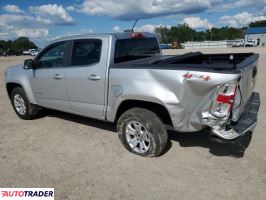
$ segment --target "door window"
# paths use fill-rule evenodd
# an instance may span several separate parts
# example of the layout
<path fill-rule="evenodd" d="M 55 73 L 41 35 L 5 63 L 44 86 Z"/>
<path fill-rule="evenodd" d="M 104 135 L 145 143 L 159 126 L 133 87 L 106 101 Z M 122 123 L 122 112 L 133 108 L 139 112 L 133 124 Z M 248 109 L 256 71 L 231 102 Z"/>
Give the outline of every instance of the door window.
<path fill-rule="evenodd" d="M 65 43 L 59 43 L 61 44 L 57 44 L 46 50 L 38 59 L 37 64 L 37 68 L 48 68 L 63 67 L 64 65 L 64 51 Z"/>
<path fill-rule="evenodd" d="M 95 64 L 99 62 L 100 60 L 102 44 L 102 41 L 98 39 L 91 39 L 89 40 L 80 40 L 74 41 L 72 56 L 71 62 L 71 66 L 79 66 Z"/>

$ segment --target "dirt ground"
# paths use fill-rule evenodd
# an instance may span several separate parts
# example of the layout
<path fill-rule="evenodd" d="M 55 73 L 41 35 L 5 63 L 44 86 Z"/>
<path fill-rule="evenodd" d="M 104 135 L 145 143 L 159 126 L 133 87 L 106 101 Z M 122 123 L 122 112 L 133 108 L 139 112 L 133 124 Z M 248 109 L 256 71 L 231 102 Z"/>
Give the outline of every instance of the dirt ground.
<path fill-rule="evenodd" d="M 132 155 L 120 144 L 114 125 L 95 120 L 53 111 L 45 111 L 40 118 L 32 121 L 24 121 L 18 118 L 12 108 L 6 93 L 4 83 L 4 71 L 6 67 L 23 61 L 26 57 L 0 57 L 0 187 L 55 187 L 55 199 L 77 199 L 81 200 L 96 199 L 175 199 L 216 199 L 262 200 L 266 199 L 266 98 L 266 81 L 265 76 L 266 48 L 237 48 L 233 49 L 203 49 L 202 52 L 246 52 L 254 51 L 260 53 L 260 57 L 257 89 L 261 96 L 261 105 L 258 123 L 250 144 L 242 158 L 239 152 L 239 145 L 220 145 L 210 142 L 204 132 L 198 133 L 170 133 L 171 143 L 166 153 L 158 158 L 148 158 Z M 195 50 L 172 50 L 164 51 L 165 54 L 179 54 Z"/>

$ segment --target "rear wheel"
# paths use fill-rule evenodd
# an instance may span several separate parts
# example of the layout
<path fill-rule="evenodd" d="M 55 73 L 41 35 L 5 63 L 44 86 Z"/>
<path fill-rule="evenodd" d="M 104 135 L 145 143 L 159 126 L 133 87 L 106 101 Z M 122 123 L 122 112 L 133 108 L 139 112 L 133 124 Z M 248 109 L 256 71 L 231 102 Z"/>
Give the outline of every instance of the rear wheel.
<path fill-rule="evenodd" d="M 143 156 L 158 156 L 162 154 L 165 150 L 168 142 L 168 138 L 167 131 L 164 124 L 158 116 L 154 113 L 149 110 L 142 108 L 132 108 L 122 114 L 117 124 L 119 137 L 122 143 L 130 152 Z"/>
<path fill-rule="evenodd" d="M 38 107 L 35 105 L 30 103 L 24 91 L 21 87 L 17 87 L 13 89 L 11 93 L 11 101 L 14 109 L 17 115 L 22 119 L 28 120 L 32 119 L 36 117 L 38 113 Z"/>

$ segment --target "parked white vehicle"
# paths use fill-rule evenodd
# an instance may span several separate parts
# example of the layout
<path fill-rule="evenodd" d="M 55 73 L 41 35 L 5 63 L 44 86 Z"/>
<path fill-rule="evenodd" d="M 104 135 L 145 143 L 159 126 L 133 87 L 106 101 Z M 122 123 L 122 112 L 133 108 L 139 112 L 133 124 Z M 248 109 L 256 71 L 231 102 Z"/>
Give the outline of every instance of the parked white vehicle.
<path fill-rule="evenodd" d="M 35 49 L 30 49 L 23 51 L 23 53 L 21 54 L 25 55 L 29 55 L 34 56 L 38 54 L 35 52 L 39 52 Z"/>
<path fill-rule="evenodd" d="M 30 54 L 28 50 L 26 50 L 21 53 L 24 55 L 29 55 Z"/>
<path fill-rule="evenodd" d="M 35 49 L 31 51 L 30 54 L 32 56 L 36 56 L 38 54 L 38 50 L 35 50 Z"/>
<path fill-rule="evenodd" d="M 238 39 L 240 40 L 235 40 L 232 45 L 232 47 L 243 47 L 244 45 L 244 40 L 242 39 Z"/>
<path fill-rule="evenodd" d="M 245 43 L 245 47 L 256 47 L 257 46 L 257 42 L 254 40 L 249 40 Z"/>

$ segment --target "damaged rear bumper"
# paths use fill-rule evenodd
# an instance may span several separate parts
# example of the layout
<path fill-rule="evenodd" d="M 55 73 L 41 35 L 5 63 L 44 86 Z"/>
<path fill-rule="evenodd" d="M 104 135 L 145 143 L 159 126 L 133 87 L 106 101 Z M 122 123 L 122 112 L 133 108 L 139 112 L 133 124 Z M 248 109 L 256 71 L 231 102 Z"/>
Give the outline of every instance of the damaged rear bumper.
<path fill-rule="evenodd" d="M 253 131 L 256 126 L 257 122 L 257 117 L 260 105 L 260 98 L 259 93 L 254 92 L 251 97 L 245 108 L 245 110 L 238 122 L 231 122 L 229 117 L 223 118 L 219 118 L 215 117 L 208 112 L 202 113 L 202 123 L 207 126 L 211 127 L 211 136 L 215 136 L 212 138 L 217 138 L 218 141 L 230 142 L 231 141 L 246 135 L 247 134 Z"/>

